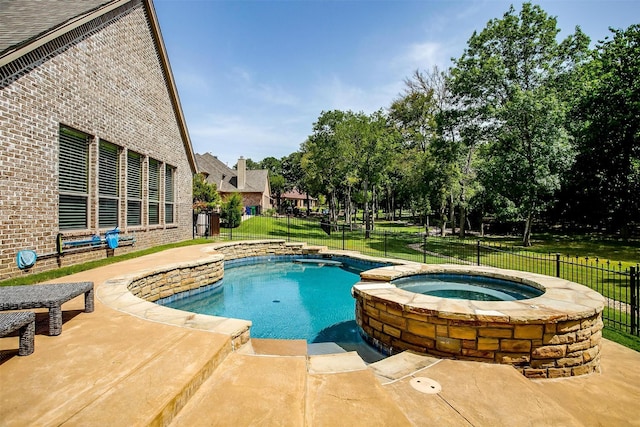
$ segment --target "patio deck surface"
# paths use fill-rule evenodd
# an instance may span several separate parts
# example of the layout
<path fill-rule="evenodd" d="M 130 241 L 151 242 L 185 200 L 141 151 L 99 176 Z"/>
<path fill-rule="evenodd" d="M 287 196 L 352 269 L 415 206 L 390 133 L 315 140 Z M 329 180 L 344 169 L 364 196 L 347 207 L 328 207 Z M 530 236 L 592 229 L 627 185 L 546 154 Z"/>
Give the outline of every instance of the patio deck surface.
<path fill-rule="evenodd" d="M 254 340 L 233 352 L 229 336 L 142 319 L 109 307 L 97 297 L 94 313 L 83 313 L 84 302 L 81 296 L 63 305 L 63 333 L 58 336 L 48 336 L 47 312 L 38 309 L 35 352 L 27 357 L 17 357 L 18 338 L 14 336 L 0 338 L 0 426 L 105 425 L 242 426 L 257 425 L 322 426 L 326 425 L 409 426 L 438 425 L 465 426 L 540 425 L 557 426 L 640 426 L 640 353 L 603 339 L 601 373 L 580 377 L 555 380 L 527 380 L 510 366 L 436 359 L 407 352 L 368 366 L 354 353 L 306 356 L 306 343 L 297 341 Z M 97 289 L 106 280 L 125 273 L 210 256 L 200 245 L 166 251 L 61 278 L 53 282 L 93 281 Z M 425 394 L 412 387 L 412 378 L 430 378 L 443 388 L 438 394 Z"/>

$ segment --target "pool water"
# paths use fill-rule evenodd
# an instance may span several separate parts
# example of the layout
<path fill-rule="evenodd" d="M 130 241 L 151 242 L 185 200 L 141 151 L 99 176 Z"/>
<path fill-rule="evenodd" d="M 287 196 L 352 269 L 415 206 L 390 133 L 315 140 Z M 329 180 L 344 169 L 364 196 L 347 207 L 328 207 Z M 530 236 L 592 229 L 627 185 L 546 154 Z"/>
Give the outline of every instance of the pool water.
<path fill-rule="evenodd" d="M 163 304 L 181 310 L 216 316 L 245 319 L 252 321 L 251 336 L 257 338 L 304 339 L 310 342 L 334 342 L 338 339 L 348 340 L 360 340 L 355 320 L 355 302 L 351 295 L 351 288 L 359 279 L 359 271 L 346 267 L 308 263 L 280 262 L 267 262 L 257 264 L 226 267 L 223 280 L 215 287 L 203 293 Z"/>
<path fill-rule="evenodd" d="M 509 301 L 533 298 L 542 295 L 543 291 L 527 285 L 511 281 L 480 276 L 456 274 L 424 274 L 397 279 L 392 282 L 398 288 L 417 293 L 445 298 L 474 300 L 481 301 Z"/>

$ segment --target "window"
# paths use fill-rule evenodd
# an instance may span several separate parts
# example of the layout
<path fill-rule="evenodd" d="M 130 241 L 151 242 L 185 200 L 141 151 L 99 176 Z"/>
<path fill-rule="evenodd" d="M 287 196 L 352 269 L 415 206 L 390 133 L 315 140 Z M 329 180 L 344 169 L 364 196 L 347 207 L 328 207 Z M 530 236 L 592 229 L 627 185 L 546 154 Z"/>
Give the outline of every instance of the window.
<path fill-rule="evenodd" d="M 101 140 L 99 144 L 99 196 L 98 217 L 99 227 L 101 228 L 118 226 L 119 189 L 118 168 L 118 159 L 119 151 L 117 146 Z"/>
<path fill-rule="evenodd" d="M 142 213 L 142 156 L 139 154 L 128 150 L 127 157 L 127 225 L 132 226 L 141 225 Z"/>
<path fill-rule="evenodd" d="M 87 229 L 88 223 L 88 175 L 89 135 L 61 126 L 59 132 L 59 230 Z"/>
<path fill-rule="evenodd" d="M 171 166 L 165 164 L 165 224 L 170 224 L 174 222 L 174 207 L 175 201 L 174 190 L 175 168 Z"/>
<path fill-rule="evenodd" d="M 160 163 L 159 161 L 149 158 L 148 197 L 148 223 L 152 225 L 159 224 L 159 212 L 160 190 Z"/>

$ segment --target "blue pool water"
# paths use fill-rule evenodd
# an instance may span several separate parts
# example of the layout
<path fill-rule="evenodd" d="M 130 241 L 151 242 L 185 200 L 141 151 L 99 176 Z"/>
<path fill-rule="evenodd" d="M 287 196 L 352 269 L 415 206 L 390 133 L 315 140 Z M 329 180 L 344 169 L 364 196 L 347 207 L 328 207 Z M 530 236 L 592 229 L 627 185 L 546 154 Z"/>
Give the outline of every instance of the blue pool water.
<path fill-rule="evenodd" d="M 397 279 L 392 282 L 398 288 L 417 293 L 446 298 L 485 301 L 507 301 L 527 299 L 542 295 L 543 291 L 530 286 L 511 281 L 480 276 L 457 274 L 424 274 Z"/>
<path fill-rule="evenodd" d="M 231 263 L 226 263 L 224 279 L 209 291 L 170 302 L 162 302 L 163 305 L 186 311 L 218 316 L 252 320 L 251 337 L 258 338 L 305 339 L 309 342 L 361 342 L 355 321 L 355 302 L 351 295 L 351 288 L 359 279 L 359 270 L 352 267 L 323 264 L 267 261 L 262 263 L 235 266 Z"/>

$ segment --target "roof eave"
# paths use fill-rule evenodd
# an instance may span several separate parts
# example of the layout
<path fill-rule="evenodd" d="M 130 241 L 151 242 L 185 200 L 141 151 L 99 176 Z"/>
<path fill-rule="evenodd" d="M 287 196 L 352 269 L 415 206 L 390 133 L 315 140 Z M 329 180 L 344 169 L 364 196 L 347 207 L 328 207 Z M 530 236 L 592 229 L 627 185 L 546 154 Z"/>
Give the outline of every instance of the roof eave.
<path fill-rule="evenodd" d="M 16 46 L 14 50 L 6 52 L 0 59 L 0 67 L 5 65 L 23 56 L 54 39 L 73 30 L 90 21 L 98 17 L 127 3 L 132 0 L 118 0 L 103 5 L 84 14 L 80 15 L 36 36 L 22 44 Z"/>
<path fill-rule="evenodd" d="M 184 146 L 193 174 L 197 173 L 198 170 L 193 149 L 181 105 L 179 97 L 166 50 L 161 33 L 159 23 L 152 0 L 142 0 L 145 7 L 150 18 L 150 24 L 153 36 L 160 52 L 160 59 L 169 87 L 169 92 L 175 113 L 178 119 L 178 123 L 181 135 L 183 139 Z"/>

